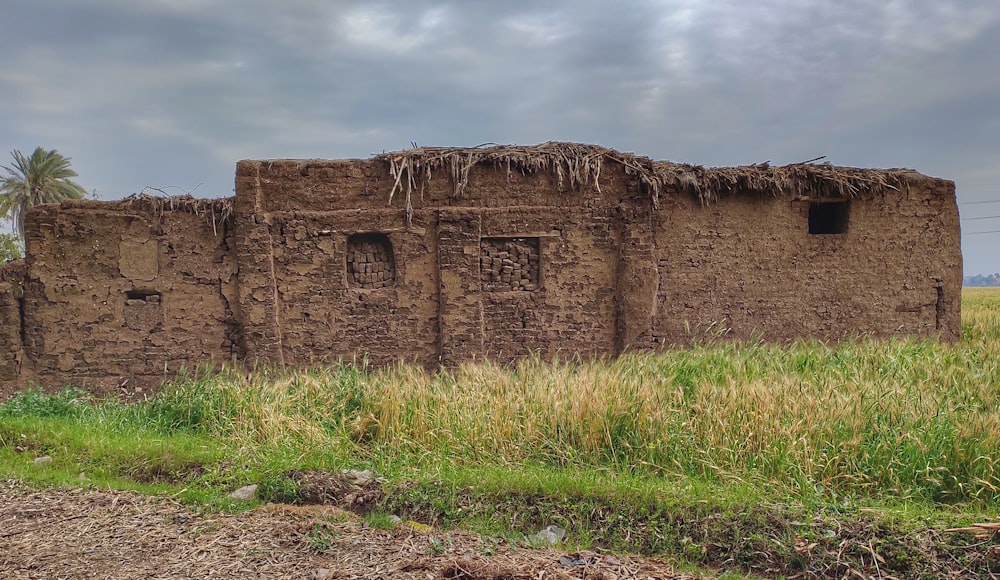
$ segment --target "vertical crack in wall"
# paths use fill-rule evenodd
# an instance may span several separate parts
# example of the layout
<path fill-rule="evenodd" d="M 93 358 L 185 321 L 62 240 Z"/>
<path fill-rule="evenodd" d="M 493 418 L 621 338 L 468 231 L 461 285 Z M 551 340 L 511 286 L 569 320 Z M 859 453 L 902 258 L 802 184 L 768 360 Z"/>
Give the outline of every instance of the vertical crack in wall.
<path fill-rule="evenodd" d="M 269 270 L 272 294 L 272 303 L 275 337 L 277 344 L 278 363 L 283 369 L 285 365 L 284 348 L 281 324 L 279 292 L 277 286 L 277 277 L 274 253 L 274 242 L 272 230 L 273 223 L 269 216 L 265 216 L 261 201 L 261 195 L 262 187 L 260 173 L 260 165 L 257 163 L 255 174 L 255 188 L 254 217 L 261 216 L 267 236 L 267 245 Z"/>
<path fill-rule="evenodd" d="M 936 316 L 935 325 L 936 330 L 941 331 L 945 314 L 944 290 L 943 286 L 938 285 L 936 288 L 937 298 L 936 297 L 935 312 Z"/>
<path fill-rule="evenodd" d="M 22 297 L 17 299 L 19 319 L 19 335 L 21 348 L 23 349 L 26 341 L 26 326 L 25 303 L 25 299 Z"/>
<path fill-rule="evenodd" d="M 625 251 L 624 247 L 625 241 L 625 217 L 621 204 L 613 211 L 613 242 L 617 249 L 617 256 L 614 267 L 614 299 L 613 308 L 614 312 L 613 341 L 613 355 L 618 356 L 624 352 L 625 347 L 626 319 L 625 296 L 626 286 L 623 281 L 625 270 Z"/>
<path fill-rule="evenodd" d="M 651 312 L 651 316 L 653 321 L 657 320 L 659 315 L 660 298 L 663 282 L 659 266 L 659 257 L 662 255 L 659 247 L 659 237 L 655 235 L 651 235 L 652 248 L 651 263 L 655 273 L 655 291 L 653 295 L 653 302 Z M 663 214 L 662 211 L 650 212 L 650 227 L 653 232 L 659 231 Z M 656 332 L 655 327 L 655 323 L 651 323 L 649 329 L 651 339 L 655 339 Z"/>
<path fill-rule="evenodd" d="M 223 349 L 228 349 L 234 363 L 240 358 L 240 331 L 235 319 L 231 303 L 227 297 L 224 287 L 225 283 L 220 278 L 217 283 L 213 283 L 219 294 L 224 313 L 227 317 L 226 322 L 226 333 L 222 345 Z"/>
<path fill-rule="evenodd" d="M 276 268 L 274 256 L 274 248 L 273 237 L 270 224 L 266 228 L 267 234 L 268 252 L 273 301 L 273 312 L 279 362 L 281 367 L 285 367 L 285 362 L 283 340 L 281 326 L 279 292 L 277 286 Z"/>
<path fill-rule="evenodd" d="M 432 237 L 434 246 L 435 263 L 433 269 L 434 282 L 436 291 L 437 305 L 437 314 L 435 322 L 436 328 L 435 336 L 436 342 L 437 359 L 439 363 L 443 361 L 444 355 L 444 339 L 443 335 L 444 323 L 442 316 L 445 298 L 443 290 L 443 285 L 441 269 L 440 226 L 440 210 L 433 211 L 433 233 Z"/>

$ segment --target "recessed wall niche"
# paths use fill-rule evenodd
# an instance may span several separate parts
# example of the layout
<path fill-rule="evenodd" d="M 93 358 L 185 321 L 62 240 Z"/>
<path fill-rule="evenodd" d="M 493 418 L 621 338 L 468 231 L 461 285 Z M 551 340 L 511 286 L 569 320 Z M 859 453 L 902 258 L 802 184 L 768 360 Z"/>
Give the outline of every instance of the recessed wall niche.
<path fill-rule="evenodd" d="M 539 287 L 540 273 L 539 238 L 481 238 L 480 268 L 481 289 L 488 292 L 525 291 L 534 291 Z"/>
<path fill-rule="evenodd" d="M 160 291 L 148 289 L 134 289 L 125 291 L 124 326 L 132 330 L 149 332 L 161 326 L 163 322 L 162 295 Z"/>
<path fill-rule="evenodd" d="M 346 264 L 348 286 L 352 288 L 369 289 L 376 289 L 395 285 L 396 269 L 392 247 L 388 236 L 381 233 L 363 233 L 349 236 L 347 243 Z"/>

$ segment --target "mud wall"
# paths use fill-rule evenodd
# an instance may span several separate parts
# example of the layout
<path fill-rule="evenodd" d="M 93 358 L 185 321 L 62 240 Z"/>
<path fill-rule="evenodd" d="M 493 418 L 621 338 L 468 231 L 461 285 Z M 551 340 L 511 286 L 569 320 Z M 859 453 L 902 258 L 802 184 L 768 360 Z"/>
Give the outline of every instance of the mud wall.
<path fill-rule="evenodd" d="M 654 220 L 656 278 L 658 282 L 655 306 L 651 307 L 652 329 L 636 345 L 647 346 L 684 342 L 705 333 L 743 339 L 785 340 L 804 336 L 835 340 L 863 335 L 882 337 L 901 334 L 938 335 L 947 341 L 960 339 L 961 262 L 958 216 L 953 183 L 913 174 L 906 189 L 889 197 L 832 201 L 841 205 L 843 233 L 810 233 L 810 211 L 824 208 L 832 200 L 811 198 L 789 199 L 738 197 L 704 208 L 685 197 L 673 197 Z"/>
<path fill-rule="evenodd" d="M 185 211 L 119 202 L 73 202 L 37 208 L 27 215 L 27 261 L 0 267 L 0 384 L 6 393 L 30 380 L 54 389 L 71 383 L 102 391 L 151 387 L 187 368 L 230 361 L 278 366 L 320 364 L 353 359 L 382 364 L 403 360 L 431 368 L 484 358 L 507 362 L 534 352 L 544 357 L 601 356 L 721 338 L 780 340 L 805 337 L 836 340 L 861 334 L 883 337 L 901 333 L 959 339 L 961 275 L 958 216 L 953 183 L 911 173 L 902 187 L 880 192 L 860 192 L 854 199 L 744 192 L 705 205 L 678 183 L 661 191 L 657 203 L 621 165 L 607 163 L 601 171 L 600 186 L 569 187 L 556 171 L 515 171 L 492 164 L 473 165 L 464 191 L 444 175 L 388 199 L 396 179 L 382 161 L 241 161 L 237 167 L 235 199 L 225 201 L 226 212 Z"/>
<path fill-rule="evenodd" d="M 23 313 L 23 288 L 25 265 L 23 259 L 13 262 L 0 265 L 0 384 L 16 381 L 20 377 L 23 355 L 22 317 Z"/>
<path fill-rule="evenodd" d="M 425 365 L 450 364 L 487 357 L 506 361 L 535 351 L 547 357 L 557 354 L 603 355 L 615 350 L 616 333 L 614 280 L 618 259 L 615 205 L 630 192 L 623 170 L 608 169 L 602 189 L 618 193 L 610 196 L 593 190 L 572 193 L 562 192 L 554 177 L 545 173 L 511 176 L 488 167 L 474 170 L 467 193 L 458 198 L 446 179 L 411 197 L 412 212 L 409 221 L 401 195 L 387 208 L 387 193 L 393 182 L 383 164 L 367 161 L 245 161 L 237 170 L 237 212 L 255 214 L 255 219 L 237 223 L 241 307 L 248 357 L 251 362 L 302 364 L 358 357 L 378 364 L 402 359 Z M 381 240 L 392 257 L 392 281 L 374 289 L 355 282 L 355 264 L 368 264 L 371 257 L 360 257 L 352 248 L 353 240 Z M 517 282 L 512 280 L 516 261 L 498 255 L 506 248 L 532 248 L 519 258 Z M 483 274 L 484 250 L 497 253 L 498 266 Z"/>
<path fill-rule="evenodd" d="M 736 195 L 706 207 L 684 192 L 665 191 L 658 209 L 621 170 L 602 174 L 602 187 L 568 191 L 549 173 L 510 174 L 488 165 L 474 167 L 466 191 L 457 196 L 449 179 L 432 181 L 410 199 L 410 223 L 401 195 L 387 208 L 387 194 L 393 182 L 384 165 L 369 161 L 273 161 L 240 163 L 236 198 L 257 216 L 248 236 L 239 236 L 242 310 L 260 313 L 258 340 L 247 340 L 253 360 L 299 364 L 366 355 L 373 363 L 402 359 L 430 365 L 485 357 L 505 361 L 536 352 L 543 356 L 615 354 L 629 348 L 655 348 L 718 337 L 782 340 L 806 336 L 834 340 L 864 334 L 882 337 L 897 334 L 938 335 L 947 340 L 958 339 L 961 260 L 953 183 L 913 173 L 906 187 L 889 195 L 859 195 L 856 199 Z M 382 236 L 393 257 L 393 283 L 373 290 L 353 282 L 355 257 L 349 245 L 357 237 Z"/>
<path fill-rule="evenodd" d="M 183 367 L 192 368 L 241 356 L 239 337 L 231 304 L 236 304 L 235 263 L 229 252 L 230 223 L 212 224 L 205 216 L 176 211 L 125 209 L 119 203 L 73 202 L 36 208 L 30 215 L 26 232 L 27 259 L 23 298 L 23 347 L 29 379 L 55 388 L 72 384 L 102 391 L 120 388 L 133 393 L 136 386 L 150 386 L 175 375 Z"/>

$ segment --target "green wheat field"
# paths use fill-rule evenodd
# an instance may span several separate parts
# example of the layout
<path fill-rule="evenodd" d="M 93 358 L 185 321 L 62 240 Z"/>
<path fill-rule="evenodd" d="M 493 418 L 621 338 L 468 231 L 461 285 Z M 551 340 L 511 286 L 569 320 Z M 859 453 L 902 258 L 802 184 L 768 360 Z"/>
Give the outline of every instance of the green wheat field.
<path fill-rule="evenodd" d="M 241 485 L 261 483 L 261 501 L 296 501 L 289 470 L 371 469 L 386 479 L 387 496 L 372 517 L 393 513 L 444 528 L 460 527 L 502 537 L 555 521 L 571 530 L 578 545 L 666 556 L 698 566 L 730 565 L 747 572 L 757 569 L 752 553 L 783 533 L 775 521 L 833 521 L 866 529 L 880 525 L 903 540 L 921 531 L 991 519 L 1000 509 L 1000 288 L 964 290 L 962 342 L 948 346 L 931 340 L 858 340 L 831 345 L 806 340 L 784 345 L 711 342 L 689 349 L 629 355 L 606 361 L 525 361 L 512 367 L 477 363 L 433 374 L 409 365 L 373 371 L 358 363 L 303 371 L 191 371 L 142 403 L 94 400 L 72 386 L 54 395 L 32 389 L 0 404 L 0 477 L 41 485 L 113 487 L 173 496 L 208 509 L 243 510 L 226 495 Z M 715 533 L 726 546 L 717 554 L 705 547 Z M 959 540 L 939 539 L 947 549 L 966 550 Z M 794 551 L 788 550 L 786 573 L 795 573 Z M 54 460 L 40 469 L 32 460 L 45 454 Z M 909 570 L 941 570 L 912 564 Z"/>

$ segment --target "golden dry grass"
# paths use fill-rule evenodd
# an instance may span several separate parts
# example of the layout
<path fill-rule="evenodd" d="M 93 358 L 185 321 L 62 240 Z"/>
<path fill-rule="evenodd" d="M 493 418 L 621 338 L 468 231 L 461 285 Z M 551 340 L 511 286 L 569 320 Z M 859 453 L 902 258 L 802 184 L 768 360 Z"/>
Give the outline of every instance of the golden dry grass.
<path fill-rule="evenodd" d="M 610 468 L 630 472 L 673 473 L 735 482 L 750 478 L 845 492 L 884 492 L 947 501 L 975 498 L 992 501 L 1000 490 L 1000 362 L 1000 291 L 974 290 L 965 292 L 964 340 L 955 346 L 916 340 L 862 340 L 831 346 L 809 341 L 786 345 L 717 343 L 684 350 L 628 355 L 615 360 L 552 362 L 530 359 L 512 367 L 480 362 L 433 375 L 410 365 L 370 372 L 348 366 L 277 375 L 226 373 L 180 383 L 154 403 L 179 425 L 197 424 L 243 441 L 272 444 L 291 441 L 354 453 L 392 453 L 433 457 L 459 464 L 517 464 L 525 462 Z"/>

